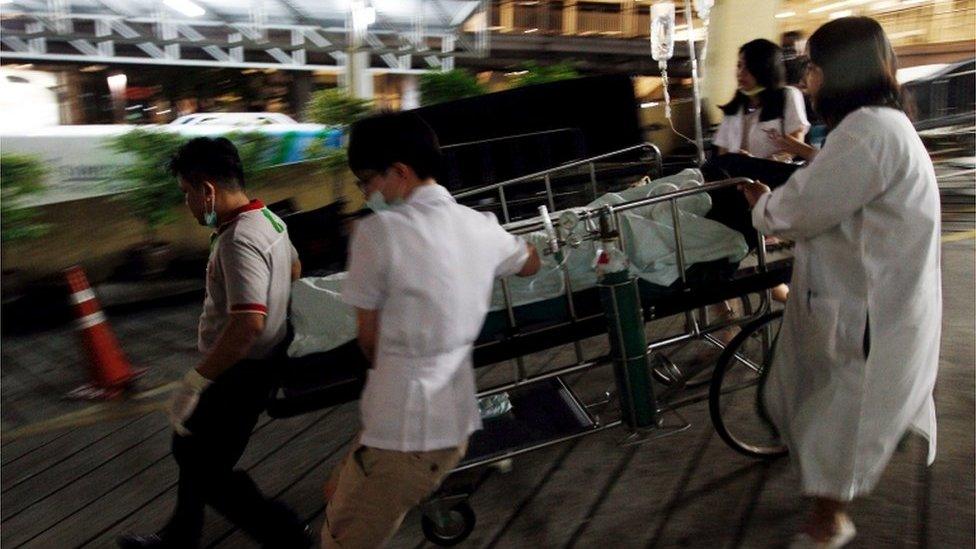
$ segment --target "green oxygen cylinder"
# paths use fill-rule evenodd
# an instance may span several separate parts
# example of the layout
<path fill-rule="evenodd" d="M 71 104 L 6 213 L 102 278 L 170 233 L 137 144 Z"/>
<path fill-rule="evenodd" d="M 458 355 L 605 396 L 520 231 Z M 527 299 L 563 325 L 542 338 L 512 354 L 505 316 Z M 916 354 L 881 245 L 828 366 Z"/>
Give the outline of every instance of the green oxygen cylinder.
<path fill-rule="evenodd" d="M 601 299 L 608 327 L 608 333 L 623 421 L 629 428 L 637 430 L 658 426 L 657 407 L 649 371 L 647 346 L 637 280 L 629 271 L 629 262 L 626 255 L 616 244 L 617 233 L 610 228 L 610 212 L 602 211 L 599 218 L 601 245 L 598 250 L 595 265 Z"/>

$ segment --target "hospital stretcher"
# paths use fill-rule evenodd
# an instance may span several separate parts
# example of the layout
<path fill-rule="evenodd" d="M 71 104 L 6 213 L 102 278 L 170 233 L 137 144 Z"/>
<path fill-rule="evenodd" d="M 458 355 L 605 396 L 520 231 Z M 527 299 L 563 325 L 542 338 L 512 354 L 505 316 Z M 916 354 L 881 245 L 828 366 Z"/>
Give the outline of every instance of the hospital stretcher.
<path fill-rule="evenodd" d="M 685 332 L 647 343 L 646 364 L 655 382 L 653 390 L 659 420 L 649 428 L 629 429 L 624 444 L 636 444 L 688 428 L 677 409 L 707 400 L 717 433 L 736 451 L 757 458 L 774 458 L 786 453 L 765 416 L 758 396 L 776 337 L 780 313 L 773 310 L 769 289 L 790 280 L 791 259 L 770 260 L 762 243 L 756 248 L 752 266 L 739 266 L 726 261 L 686 265 L 677 200 L 697 194 L 728 189 L 749 180 L 739 178 L 590 210 L 576 210 L 574 218 L 554 218 L 548 253 L 582 244 L 563 225 L 581 223 L 587 240 L 601 238 L 598 220 L 611 227 L 619 226 L 619 215 L 633 209 L 661 205 L 670 207 L 674 224 L 674 249 L 681 278 L 668 288 L 641 281 L 636 285 L 644 323 L 675 315 L 684 315 Z M 589 403 L 577 394 L 569 380 L 573 375 L 613 365 L 621 356 L 586 356 L 581 340 L 608 333 L 608 319 L 597 288 L 573 289 L 566 274 L 565 295 L 515 307 L 504 280 L 505 309 L 489 313 L 473 352 L 476 369 L 514 362 L 511 379 L 479 390 L 479 398 L 506 393 L 513 407 L 508 413 L 485 421 L 484 429 L 472 436 L 468 453 L 454 473 L 508 460 L 513 456 L 627 424 L 624 409 L 609 410 L 624 388 L 606 391 L 605 398 Z M 281 382 L 269 403 L 269 415 L 288 417 L 358 399 L 369 366 L 353 340 L 331 351 L 285 360 Z M 466 538 L 474 525 L 475 515 L 467 503 L 467 487 L 446 481 L 444 490 L 422 506 L 422 524 L 426 537 L 439 545 L 453 545 Z M 456 195 L 461 200 L 491 193 L 499 197 L 491 206 L 501 209 L 503 221 L 510 222 L 506 193 L 519 185 L 543 183 L 536 200 L 555 210 L 556 195 L 550 181 L 560 172 L 575 170 L 595 159 L 584 160 Z M 705 341 L 723 350 L 717 362 L 677 366 L 660 352 L 691 341 Z M 576 361 L 529 375 L 524 356 L 572 344 Z M 727 301 L 741 302 L 741 315 L 729 322 L 709 319 L 707 306 Z M 513 234 L 526 234 L 546 227 L 540 219 L 505 224 Z M 727 346 L 714 333 L 736 324 L 741 330 Z"/>

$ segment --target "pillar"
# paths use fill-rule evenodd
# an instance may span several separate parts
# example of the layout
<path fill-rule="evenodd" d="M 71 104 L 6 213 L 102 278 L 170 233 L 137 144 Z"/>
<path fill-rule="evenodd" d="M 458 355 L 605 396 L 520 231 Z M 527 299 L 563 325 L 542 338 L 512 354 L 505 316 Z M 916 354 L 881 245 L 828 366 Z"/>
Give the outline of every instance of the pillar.
<path fill-rule="evenodd" d="M 562 16 L 562 33 L 566 35 L 575 35 L 578 31 L 578 11 L 577 0 L 566 0 L 563 5 Z"/>
<path fill-rule="evenodd" d="M 401 110 L 417 109 L 420 105 L 420 93 L 417 75 L 408 74 L 401 77 Z"/>

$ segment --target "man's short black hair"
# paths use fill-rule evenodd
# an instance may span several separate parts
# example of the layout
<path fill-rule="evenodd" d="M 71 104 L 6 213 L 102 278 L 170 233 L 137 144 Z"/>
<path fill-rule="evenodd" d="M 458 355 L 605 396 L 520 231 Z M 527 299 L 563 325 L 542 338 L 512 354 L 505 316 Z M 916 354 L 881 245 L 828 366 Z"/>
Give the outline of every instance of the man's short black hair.
<path fill-rule="evenodd" d="M 169 167 L 174 176 L 180 177 L 197 189 L 207 180 L 226 190 L 243 190 L 245 186 L 242 164 L 237 149 L 231 141 L 225 138 L 197 137 L 183 144 L 171 158 Z"/>
<path fill-rule="evenodd" d="M 363 119 L 353 124 L 349 135 L 348 156 L 350 169 L 356 174 L 368 170 L 384 172 L 397 161 L 411 167 L 420 179 L 439 178 L 442 162 L 442 157 L 436 134 L 428 124 L 416 114 L 409 112 L 389 112 Z"/>

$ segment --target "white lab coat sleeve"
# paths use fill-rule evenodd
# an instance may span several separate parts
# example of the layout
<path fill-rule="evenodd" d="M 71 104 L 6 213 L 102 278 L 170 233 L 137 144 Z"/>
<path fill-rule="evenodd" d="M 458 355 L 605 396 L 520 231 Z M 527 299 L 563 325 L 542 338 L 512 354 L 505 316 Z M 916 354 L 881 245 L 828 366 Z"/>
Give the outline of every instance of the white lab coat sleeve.
<path fill-rule="evenodd" d="M 879 154 L 860 138 L 849 132 L 834 132 L 829 138 L 826 145 L 807 168 L 799 170 L 781 187 L 760 197 L 752 211 L 752 221 L 755 228 L 766 235 L 777 235 L 800 239 L 811 238 L 840 224 L 884 191 L 885 178 L 877 161 Z"/>
<path fill-rule="evenodd" d="M 806 113 L 802 92 L 796 88 L 787 86 L 785 89 L 784 116 L 784 128 L 786 133 L 791 134 L 798 131 L 802 131 L 804 136 L 809 129 L 810 125 Z"/>

